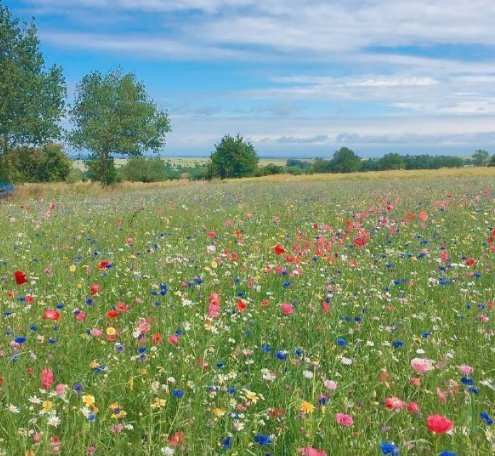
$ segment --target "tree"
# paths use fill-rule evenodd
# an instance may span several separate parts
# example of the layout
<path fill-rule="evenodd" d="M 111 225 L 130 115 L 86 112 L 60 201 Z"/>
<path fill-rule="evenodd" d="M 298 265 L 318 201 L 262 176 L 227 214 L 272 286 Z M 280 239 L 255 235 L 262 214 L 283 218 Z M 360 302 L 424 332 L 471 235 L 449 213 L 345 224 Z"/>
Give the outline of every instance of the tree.
<path fill-rule="evenodd" d="M 330 172 L 345 173 L 356 172 L 360 170 L 362 165 L 360 157 L 355 154 L 355 152 L 346 147 L 342 147 L 342 148 L 335 152 L 332 159 L 329 164 Z"/>
<path fill-rule="evenodd" d="M 142 182 L 146 183 L 155 182 L 161 182 L 167 180 L 167 171 L 165 167 L 165 162 L 160 158 L 133 157 L 127 161 L 127 162 L 119 171 L 125 181 L 126 180 L 133 182 Z"/>
<path fill-rule="evenodd" d="M 14 18 L 6 6 L 0 5 L 0 161 L 7 150 L 20 146 L 29 146 L 42 144 L 48 140 L 60 137 L 61 129 L 57 123 L 62 117 L 66 92 L 65 82 L 61 67 L 53 66 L 47 70 L 44 69 L 44 60 L 39 48 L 39 41 L 36 35 L 36 28 L 33 22 L 20 25 L 18 19 Z"/>
<path fill-rule="evenodd" d="M 23 147 L 8 150 L 3 156 L 3 165 L 10 180 L 15 183 L 34 182 L 61 182 L 66 180 L 70 173 L 72 168 L 72 164 L 60 144 L 48 143 L 41 148 Z"/>
<path fill-rule="evenodd" d="M 211 177 L 218 177 L 221 179 L 247 177 L 255 174 L 258 164 L 259 158 L 252 144 L 244 141 L 243 137 L 238 134 L 235 138 L 226 134 L 219 143 L 215 145 L 215 151 L 211 153 L 208 174 Z"/>
<path fill-rule="evenodd" d="M 490 158 L 490 155 L 488 151 L 484 150 L 476 150 L 474 154 L 472 156 L 473 160 L 473 164 L 476 166 L 483 166 L 487 165 Z"/>
<path fill-rule="evenodd" d="M 67 138 L 76 149 L 86 149 L 92 152 L 88 165 L 95 179 L 106 185 L 115 181 L 117 177 L 112 155 L 139 156 L 148 150 L 157 151 L 165 144 L 165 134 L 171 130 L 168 115 L 149 98 L 142 83 L 137 81 L 133 73 L 125 74 L 118 68 L 104 75 L 96 71 L 85 76 L 77 87 L 75 101 L 70 111 L 72 123 L 76 126 Z"/>
<path fill-rule="evenodd" d="M 403 156 L 399 154 L 395 153 L 388 153 L 381 157 L 378 161 L 378 166 L 380 170 L 391 170 L 404 169 L 406 166 L 406 162 Z"/>

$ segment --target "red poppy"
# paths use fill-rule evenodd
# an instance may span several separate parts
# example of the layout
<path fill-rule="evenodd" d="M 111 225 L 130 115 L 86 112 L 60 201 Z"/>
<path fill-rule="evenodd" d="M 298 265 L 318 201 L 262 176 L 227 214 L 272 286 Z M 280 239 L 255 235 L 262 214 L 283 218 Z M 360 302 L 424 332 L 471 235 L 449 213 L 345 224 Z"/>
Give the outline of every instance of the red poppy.
<path fill-rule="evenodd" d="M 33 296 L 29 295 L 27 295 L 25 299 L 27 301 L 25 302 L 29 304 L 33 302 L 34 302 L 34 300 Z"/>
<path fill-rule="evenodd" d="M 106 260 L 104 260 L 100 262 L 98 266 L 98 269 L 105 269 L 109 268 L 110 264 L 111 264 L 110 261 Z"/>
<path fill-rule="evenodd" d="M 465 264 L 468 266 L 474 265 L 476 264 L 476 260 L 473 258 L 468 258 L 465 260 Z"/>
<path fill-rule="evenodd" d="M 115 310 L 111 310 L 107 312 L 107 318 L 117 318 L 119 315 L 119 311 Z"/>
<path fill-rule="evenodd" d="M 60 313 L 57 311 L 53 309 L 46 309 L 41 318 L 55 321 L 58 321 L 60 318 Z"/>
<path fill-rule="evenodd" d="M 126 303 L 119 302 L 116 307 L 119 312 L 124 312 L 129 310 L 130 308 L 130 306 L 125 304 Z"/>
<path fill-rule="evenodd" d="M 454 428 L 454 424 L 448 419 L 444 416 L 440 415 L 431 415 L 427 417 L 428 429 L 436 433 L 445 433 L 450 432 Z"/>
<path fill-rule="evenodd" d="M 23 272 L 18 270 L 13 273 L 14 274 L 17 285 L 21 285 L 25 283 L 29 283 L 29 282 L 26 276 L 26 273 Z"/>
<path fill-rule="evenodd" d="M 247 307 L 246 303 L 242 300 L 238 300 L 237 307 L 237 309 L 241 312 L 245 311 Z"/>
<path fill-rule="evenodd" d="M 273 249 L 276 254 L 279 255 L 283 254 L 285 251 L 282 246 L 281 247 L 278 243 Z"/>
<path fill-rule="evenodd" d="M 162 338 L 160 334 L 156 333 L 155 332 L 152 336 L 152 343 L 153 345 L 157 345 L 161 340 Z"/>

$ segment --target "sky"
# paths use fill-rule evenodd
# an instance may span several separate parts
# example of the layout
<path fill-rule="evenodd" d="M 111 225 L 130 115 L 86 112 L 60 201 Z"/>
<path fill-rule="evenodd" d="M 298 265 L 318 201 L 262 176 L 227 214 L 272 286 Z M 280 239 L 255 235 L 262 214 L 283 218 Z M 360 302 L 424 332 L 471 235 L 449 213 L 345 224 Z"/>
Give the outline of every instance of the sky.
<path fill-rule="evenodd" d="M 170 115 L 171 129 L 161 156 L 208 156 L 225 134 L 239 134 L 252 143 L 261 157 L 331 157 L 334 151 L 346 145 L 362 157 L 377 157 L 386 153 L 471 155 L 479 148 L 495 152 L 495 2 L 489 0 L 53 0 L 0 0 L 17 17 L 25 21 L 34 16 L 46 65 L 61 64 L 68 84 L 69 103 L 82 76 L 94 70 L 104 73 L 117 67 L 136 74 L 153 100 Z"/>

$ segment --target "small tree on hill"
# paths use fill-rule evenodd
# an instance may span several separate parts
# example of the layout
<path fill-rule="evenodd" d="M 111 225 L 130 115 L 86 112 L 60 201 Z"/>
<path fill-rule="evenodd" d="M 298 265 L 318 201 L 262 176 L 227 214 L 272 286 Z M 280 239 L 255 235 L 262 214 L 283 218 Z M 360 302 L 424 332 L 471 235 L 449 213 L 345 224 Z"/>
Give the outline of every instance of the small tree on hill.
<path fill-rule="evenodd" d="M 156 151 L 164 145 L 166 133 L 170 131 L 169 117 L 148 97 L 143 84 L 137 81 L 133 73 L 123 74 L 121 70 L 114 70 L 105 75 L 95 72 L 86 75 L 77 87 L 75 101 L 70 112 L 72 123 L 76 126 L 69 136 L 70 143 L 77 149 L 86 149 L 92 151 L 88 166 L 94 178 L 104 184 L 110 184 L 118 178 L 114 165 L 113 155 L 139 156 L 148 150 Z"/>
<path fill-rule="evenodd" d="M 221 179 L 246 177 L 254 175 L 257 169 L 259 158 L 252 144 L 244 141 L 243 137 L 238 134 L 235 138 L 229 135 L 224 136 L 220 142 L 215 145 L 215 151 L 211 153 L 208 173 L 209 177 L 217 177 Z"/>
<path fill-rule="evenodd" d="M 362 165 L 360 157 L 356 155 L 354 151 L 346 147 L 342 147 L 342 148 L 335 152 L 332 159 L 329 164 L 330 172 L 343 173 L 347 173 L 356 172 L 360 170 Z"/>

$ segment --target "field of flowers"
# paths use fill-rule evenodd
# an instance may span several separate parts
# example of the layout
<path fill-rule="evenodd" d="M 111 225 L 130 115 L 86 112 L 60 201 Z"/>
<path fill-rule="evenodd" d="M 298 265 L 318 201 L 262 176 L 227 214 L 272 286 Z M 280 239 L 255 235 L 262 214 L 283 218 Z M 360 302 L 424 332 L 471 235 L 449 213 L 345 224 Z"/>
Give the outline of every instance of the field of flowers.
<path fill-rule="evenodd" d="M 323 456 L 416 455 L 466 456 L 495 454 L 493 419 L 495 415 L 495 347 L 494 342 L 495 178 L 352 182 L 212 184 L 208 186 L 72 197 L 41 201 L 3 202 L 0 206 L 0 455 L 154 455 Z"/>

